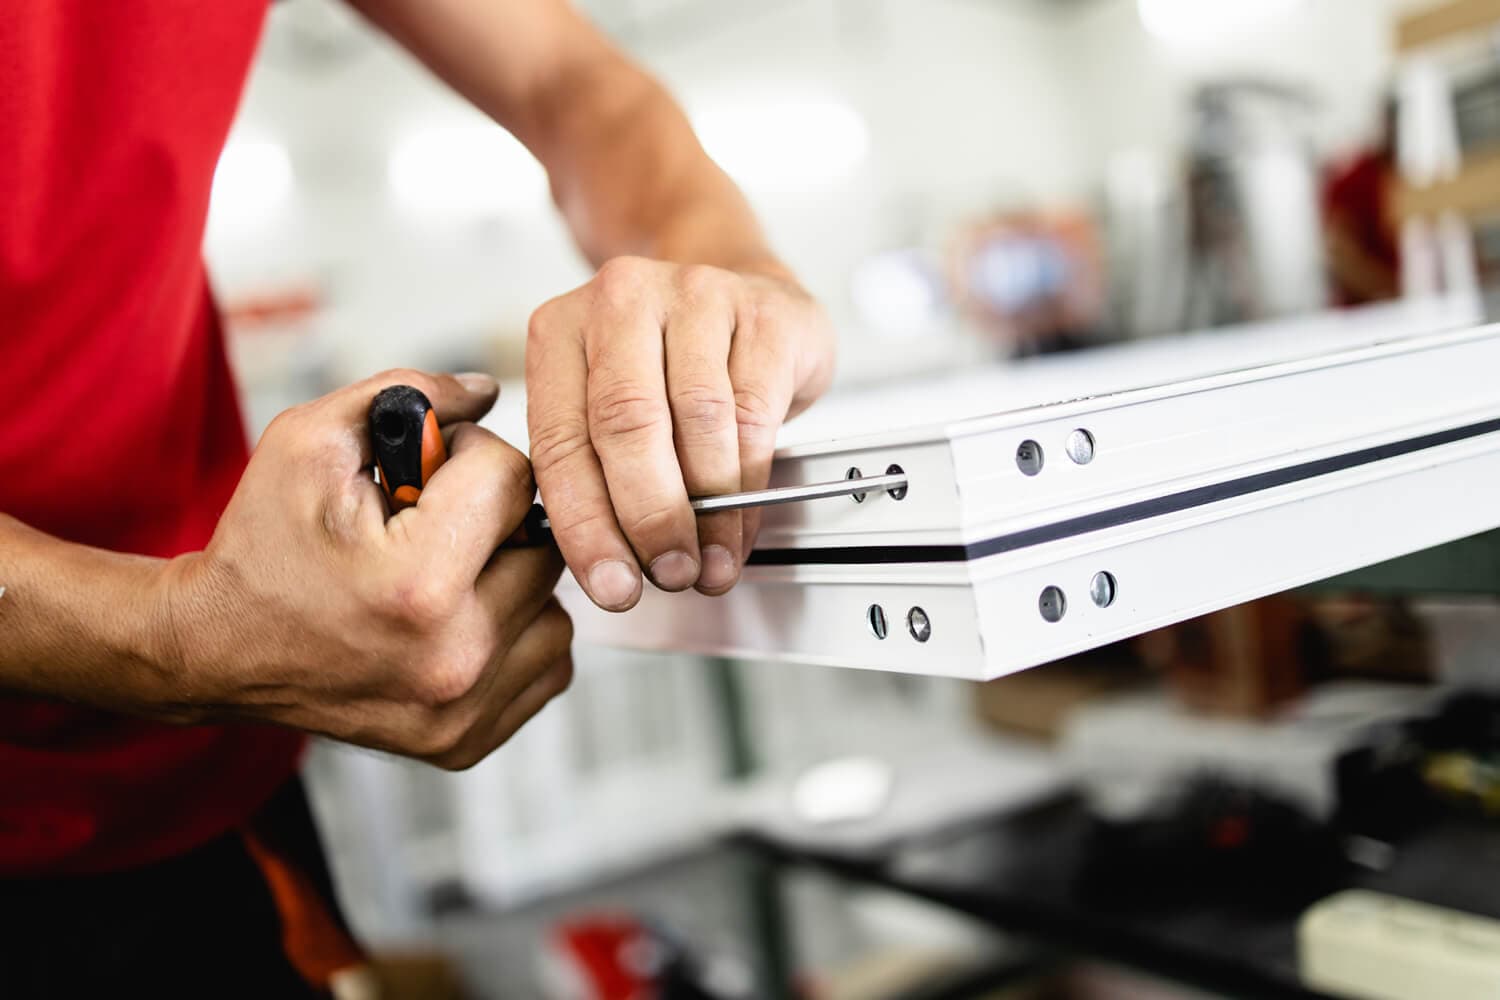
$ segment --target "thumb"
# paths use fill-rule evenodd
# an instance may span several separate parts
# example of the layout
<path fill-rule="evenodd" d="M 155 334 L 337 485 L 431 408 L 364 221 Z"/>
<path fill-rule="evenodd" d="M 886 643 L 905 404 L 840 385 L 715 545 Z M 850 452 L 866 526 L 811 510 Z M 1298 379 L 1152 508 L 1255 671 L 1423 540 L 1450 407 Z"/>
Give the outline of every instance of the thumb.
<path fill-rule="evenodd" d="M 493 377 L 482 373 L 466 373 L 458 375 L 437 374 L 411 369 L 392 369 L 353 384 L 324 397 L 318 404 L 358 445 L 360 467 L 368 466 L 373 460 L 367 427 L 369 411 L 374 398 L 382 389 L 397 385 L 408 385 L 422 392 L 429 400 L 440 424 L 477 421 L 490 411 L 499 394 L 499 384 Z"/>

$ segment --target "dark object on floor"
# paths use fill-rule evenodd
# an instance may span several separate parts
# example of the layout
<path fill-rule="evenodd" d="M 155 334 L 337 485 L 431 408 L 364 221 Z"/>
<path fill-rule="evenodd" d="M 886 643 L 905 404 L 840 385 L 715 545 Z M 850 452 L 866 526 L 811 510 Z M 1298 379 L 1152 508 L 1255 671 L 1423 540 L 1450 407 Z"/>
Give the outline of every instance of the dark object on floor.
<path fill-rule="evenodd" d="M 1294 897 L 1299 900 L 1322 887 L 1334 888 L 1347 865 L 1336 834 L 1292 804 L 1267 793 L 1207 775 L 1187 784 L 1176 798 L 1142 820 L 1128 823 L 1096 822 L 1087 841 L 1078 889 L 1089 897 L 1120 894 L 1149 897 L 1163 903 L 1182 898 L 1200 898 L 1206 893 L 1222 894 L 1248 902 Z"/>

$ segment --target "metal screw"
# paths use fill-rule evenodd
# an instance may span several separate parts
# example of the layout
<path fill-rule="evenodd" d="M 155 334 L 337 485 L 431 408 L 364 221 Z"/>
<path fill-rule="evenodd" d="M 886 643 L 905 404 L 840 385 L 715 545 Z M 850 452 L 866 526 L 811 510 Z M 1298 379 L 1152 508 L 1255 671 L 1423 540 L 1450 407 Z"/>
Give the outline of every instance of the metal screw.
<path fill-rule="evenodd" d="M 853 480 L 863 478 L 863 472 L 857 467 L 851 467 L 847 470 L 845 478 L 849 480 Z M 850 494 L 855 503 L 860 503 L 864 502 L 867 493 L 861 492 Z"/>
<path fill-rule="evenodd" d="M 1095 574 L 1090 583 L 1090 595 L 1095 605 L 1101 608 L 1106 608 L 1114 603 L 1117 591 L 1117 582 L 1113 575 L 1108 572 L 1101 571 Z"/>
<path fill-rule="evenodd" d="M 888 624 L 886 614 L 882 606 L 878 604 L 872 604 L 868 609 L 866 614 L 867 622 L 872 633 L 878 640 L 884 640 L 888 634 Z"/>
<path fill-rule="evenodd" d="M 1050 623 L 1058 622 L 1065 616 L 1067 605 L 1066 596 L 1062 590 L 1055 586 L 1047 586 L 1041 593 L 1039 600 L 1039 611 L 1044 620 Z"/>
<path fill-rule="evenodd" d="M 906 497 L 909 488 L 905 485 L 888 490 L 887 492 L 893 499 L 899 501 Z M 890 464 L 886 470 L 886 475 L 904 475 L 904 470 L 899 464 Z"/>
<path fill-rule="evenodd" d="M 1021 472 L 1027 476 L 1036 476 L 1042 470 L 1044 463 L 1044 452 L 1039 443 L 1033 440 L 1025 440 L 1018 446 L 1016 454 L 1016 463 Z"/>
<path fill-rule="evenodd" d="M 932 630 L 930 619 L 924 610 L 919 607 L 912 607 L 908 613 L 907 618 L 908 629 L 912 637 L 919 643 L 925 643 L 930 639 Z"/>
<path fill-rule="evenodd" d="M 1080 428 L 1074 430 L 1069 436 L 1066 446 L 1067 454 L 1073 462 L 1079 465 L 1087 465 L 1093 460 L 1095 452 L 1095 443 L 1093 437 L 1087 430 Z"/>

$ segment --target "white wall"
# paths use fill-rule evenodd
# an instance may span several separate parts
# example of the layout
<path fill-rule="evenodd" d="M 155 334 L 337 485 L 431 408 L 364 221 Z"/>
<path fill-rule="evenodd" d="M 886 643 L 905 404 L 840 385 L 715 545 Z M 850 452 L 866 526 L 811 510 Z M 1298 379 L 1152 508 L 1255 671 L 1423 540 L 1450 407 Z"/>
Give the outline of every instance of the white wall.
<path fill-rule="evenodd" d="M 1148 35 L 1138 16 L 1136 0 L 1096 0 L 1068 15 L 1064 42 L 1073 103 L 1085 121 L 1085 183 L 1099 184 L 1110 155 L 1130 148 L 1165 154 L 1177 151 L 1185 137 L 1186 111 L 1192 88 L 1205 81 L 1246 76 L 1275 79 L 1304 87 L 1319 101 L 1313 130 L 1320 155 L 1337 157 L 1373 136 L 1378 121 L 1379 99 L 1389 83 L 1393 59 L 1394 16 L 1399 12 L 1430 4 L 1433 0 L 1305 0 L 1291 11 L 1244 30 L 1183 45 Z M 1223 7 L 1256 0 L 1228 0 Z"/>
<path fill-rule="evenodd" d="M 715 12 L 708 20 L 658 16 L 626 23 L 621 39 L 676 92 L 692 113 L 769 101 L 827 98 L 844 103 L 861 115 L 869 132 L 868 154 L 848 175 L 799 189 L 750 190 L 774 243 L 830 308 L 849 345 L 847 371 L 900 369 L 901 359 L 869 346 L 848 301 L 848 273 L 870 251 L 940 239 L 947 221 L 967 211 L 1069 195 L 1079 189 L 1086 157 L 1062 72 L 1060 21 L 1028 3 L 963 0 L 795 0 L 762 5 L 686 4 Z M 301 0 L 277 9 L 241 113 L 240 134 L 274 138 L 289 150 L 296 179 L 294 199 L 243 227 L 213 227 L 207 247 L 219 287 L 232 296 L 309 278 L 326 290 L 330 308 L 315 322 L 313 339 L 339 379 L 354 377 L 390 364 L 448 364 L 481 334 L 519 337 L 533 306 L 587 278 L 587 270 L 541 197 L 531 209 L 477 226 L 417 226 L 390 203 L 386 159 L 405 133 L 436 121 L 472 121 L 459 102 L 407 57 L 362 29 Z M 951 335 L 925 346 L 929 363 L 957 343 Z M 308 37 L 324 39 L 330 58 L 313 60 Z"/>
<path fill-rule="evenodd" d="M 715 0 L 597 0 L 607 26 L 696 113 L 755 103 L 820 98 L 842 102 L 861 116 L 870 136 L 867 154 L 848 174 L 795 190 L 750 190 L 773 242 L 831 309 L 845 341 L 841 374 L 849 380 L 970 358 L 977 352 L 951 321 L 939 320 L 916 341 L 888 342 L 864 328 L 848 297 L 849 273 L 871 251 L 917 243 L 941 250 L 958 218 L 993 208 L 1090 197 L 1098 191 L 1113 154 L 1141 148 L 1169 158 L 1181 148 L 1188 95 L 1201 80 L 1251 73 L 1304 84 L 1320 97 L 1316 132 L 1324 155 L 1346 150 L 1369 131 L 1390 64 L 1390 12 L 1428 0 L 1306 0 L 1291 13 L 1256 29 L 1189 46 L 1166 44 L 1143 31 L 1133 0 L 1049 4 L 1014 0 L 768 0 L 754 5 Z M 329 379 L 349 379 L 392 364 L 458 364 L 480 337 L 519 339 L 534 305 L 586 279 L 588 272 L 540 192 L 525 209 L 469 226 L 417 225 L 392 203 L 385 169 L 391 151 L 412 129 L 477 117 L 404 55 L 322 0 L 278 4 L 242 111 L 241 130 L 285 143 L 296 175 L 294 199 L 243 228 L 211 231 L 208 249 L 219 286 L 233 295 L 308 279 L 325 289 L 329 305 L 290 359 L 326 359 Z M 307 391 L 308 381 L 281 388 L 278 356 L 252 393 L 268 411 Z"/>

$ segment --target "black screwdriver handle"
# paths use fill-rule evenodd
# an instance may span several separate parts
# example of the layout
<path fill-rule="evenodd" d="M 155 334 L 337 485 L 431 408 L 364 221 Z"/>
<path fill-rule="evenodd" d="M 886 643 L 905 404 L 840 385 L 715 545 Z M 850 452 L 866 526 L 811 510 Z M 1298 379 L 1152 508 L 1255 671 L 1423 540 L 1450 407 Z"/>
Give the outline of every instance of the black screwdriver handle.
<path fill-rule="evenodd" d="M 448 457 L 434 409 L 424 393 L 410 385 L 394 385 L 381 390 L 375 397 L 369 409 L 368 423 L 379 480 L 392 512 L 396 513 L 416 504 L 430 478 Z M 553 544 L 554 540 L 544 508 L 534 503 L 517 529 L 501 547 L 532 547 Z"/>

